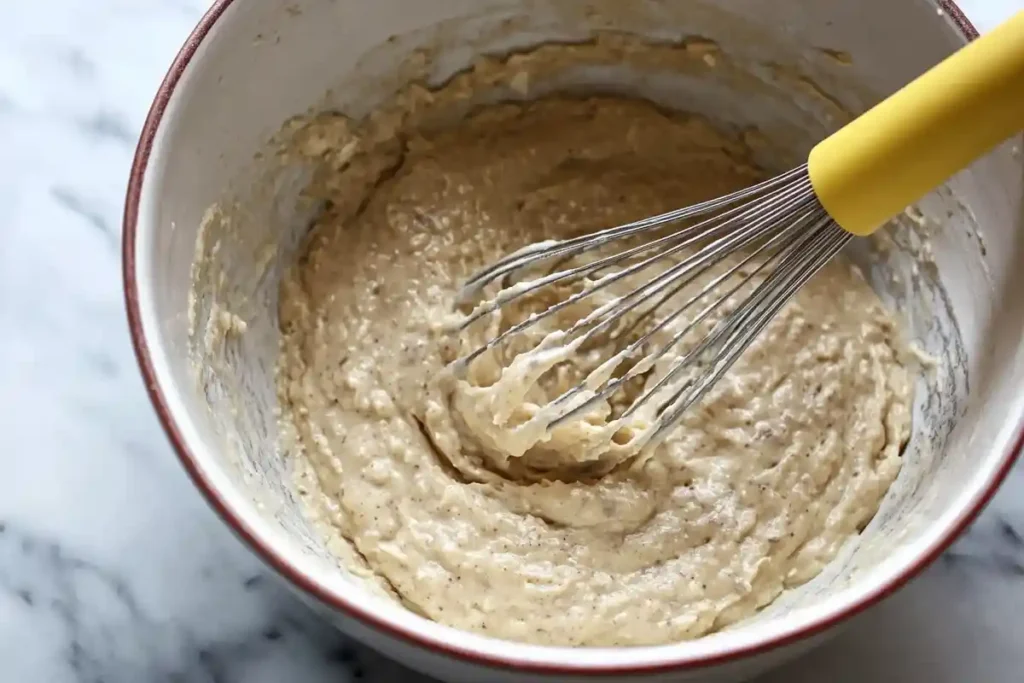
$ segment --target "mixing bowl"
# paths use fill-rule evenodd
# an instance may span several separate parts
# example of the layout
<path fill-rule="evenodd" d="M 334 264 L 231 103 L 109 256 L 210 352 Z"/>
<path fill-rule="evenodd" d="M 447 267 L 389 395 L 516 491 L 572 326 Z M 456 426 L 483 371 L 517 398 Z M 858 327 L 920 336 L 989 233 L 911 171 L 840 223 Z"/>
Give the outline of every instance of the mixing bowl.
<path fill-rule="evenodd" d="M 124 219 L 124 279 L 130 328 L 148 391 L 183 465 L 223 520 L 310 603 L 351 636 L 436 677 L 469 681 L 579 680 L 611 675 L 630 680 L 740 680 L 820 642 L 835 625 L 893 592 L 944 550 L 985 505 L 1017 456 L 1024 433 L 1024 296 L 1021 141 L 1011 141 L 936 192 L 875 242 L 858 242 L 850 252 L 880 294 L 904 315 L 921 358 L 912 434 L 900 476 L 868 528 L 818 578 L 784 595 L 756 617 L 691 642 L 641 648 L 566 648 L 508 642 L 459 631 L 430 621 L 376 595 L 342 569 L 303 516 L 287 466 L 275 449 L 273 368 L 277 346 L 276 285 L 317 208 L 300 197 L 310 169 L 283 163 L 266 146 L 288 117 L 327 108 L 361 117 L 401 86 L 413 67 L 438 84 L 480 54 L 500 54 L 545 41 L 583 41 L 602 31 L 627 32 L 675 46 L 692 57 L 663 64 L 629 61 L 577 66 L 531 87 L 530 97 L 546 89 L 621 92 L 703 114 L 728 129 L 745 132 L 768 168 L 781 168 L 802 158 L 813 143 L 967 41 L 975 32 L 953 4 L 911 0 L 646 0 L 642 2 L 555 0 L 217 0 L 181 50 L 155 98 L 136 153 Z M 496 83 L 494 97 L 523 97 L 522 90 Z"/>

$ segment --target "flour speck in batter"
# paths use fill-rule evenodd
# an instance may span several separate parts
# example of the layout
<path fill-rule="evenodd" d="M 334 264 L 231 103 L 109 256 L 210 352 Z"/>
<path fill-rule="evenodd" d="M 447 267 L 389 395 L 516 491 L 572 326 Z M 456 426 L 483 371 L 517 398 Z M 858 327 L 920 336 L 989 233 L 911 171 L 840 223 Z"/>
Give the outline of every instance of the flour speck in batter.
<path fill-rule="evenodd" d="M 358 124 L 330 114 L 310 120 L 295 131 L 295 148 L 323 162 L 310 191 L 327 204 L 281 290 L 282 344 L 278 372 L 284 450 L 294 459 L 309 510 L 334 541 L 353 548 L 345 564 L 378 582 L 411 609 L 445 624 L 512 640 L 569 645 L 644 645 L 694 638 L 753 614 L 787 588 L 810 580 L 871 519 L 899 469 L 901 448 L 909 436 L 911 379 L 899 360 L 899 327 L 857 272 L 841 260 L 826 267 L 797 295 L 703 401 L 688 412 L 676 430 L 641 458 L 609 441 L 600 424 L 616 407 L 551 433 L 519 431 L 534 412 L 600 362 L 600 354 L 578 354 L 523 390 L 513 403 L 493 401 L 501 372 L 526 346 L 487 355 L 461 382 L 444 379 L 447 362 L 495 331 L 475 328 L 456 341 L 448 333 L 460 284 L 479 267 L 531 242 L 576 235 L 721 195 L 761 179 L 745 145 L 695 116 L 668 114 L 644 102 L 613 98 L 571 99 L 551 97 L 526 104 L 490 104 L 450 127 L 420 128 L 398 110 Z M 493 325 L 508 326 L 531 309 L 511 307 Z M 441 106 L 444 89 L 412 104 Z M 538 325 L 537 336 L 565 324 L 556 318 Z"/>

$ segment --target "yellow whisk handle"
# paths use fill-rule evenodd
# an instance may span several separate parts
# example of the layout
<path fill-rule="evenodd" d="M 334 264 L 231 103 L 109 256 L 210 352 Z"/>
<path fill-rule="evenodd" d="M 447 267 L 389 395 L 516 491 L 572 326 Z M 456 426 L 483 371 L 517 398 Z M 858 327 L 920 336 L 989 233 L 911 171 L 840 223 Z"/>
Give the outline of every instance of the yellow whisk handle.
<path fill-rule="evenodd" d="M 969 44 L 813 148 L 808 161 L 810 179 L 819 201 L 838 224 L 855 235 L 868 235 L 958 171 L 1024 127 L 1024 12 L 1019 13 L 991 32 Z"/>

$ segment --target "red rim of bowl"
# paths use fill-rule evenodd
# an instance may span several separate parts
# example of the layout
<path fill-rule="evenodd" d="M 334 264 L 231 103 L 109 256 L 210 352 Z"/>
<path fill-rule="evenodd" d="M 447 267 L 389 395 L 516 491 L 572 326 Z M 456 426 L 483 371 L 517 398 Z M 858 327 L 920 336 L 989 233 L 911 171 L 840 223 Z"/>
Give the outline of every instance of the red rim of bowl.
<path fill-rule="evenodd" d="M 684 656 L 675 661 L 643 665 L 546 664 L 509 657 L 485 655 L 454 644 L 423 639 L 411 630 L 389 623 L 311 580 L 250 529 L 203 474 L 172 416 L 156 375 L 142 325 L 136 276 L 136 229 L 144 177 L 156 135 L 174 90 L 205 37 L 234 0 L 215 0 L 179 51 L 162 82 L 145 121 L 131 170 L 123 219 L 123 251 L 122 258 L 125 301 L 130 332 L 147 391 L 166 432 L 185 469 L 212 507 L 264 562 L 311 596 L 373 629 L 413 645 L 480 665 L 546 674 L 645 674 L 710 666 L 758 654 L 808 638 L 858 613 L 893 593 L 935 560 L 977 516 L 988 503 L 1012 467 L 1024 446 L 1024 425 L 1020 426 L 1016 441 L 1004 459 L 991 484 L 933 548 L 888 583 L 878 587 L 855 604 L 803 627 L 757 643 L 710 655 Z M 968 41 L 978 37 L 978 32 L 956 4 L 948 0 L 938 0 L 938 8 L 946 13 Z"/>

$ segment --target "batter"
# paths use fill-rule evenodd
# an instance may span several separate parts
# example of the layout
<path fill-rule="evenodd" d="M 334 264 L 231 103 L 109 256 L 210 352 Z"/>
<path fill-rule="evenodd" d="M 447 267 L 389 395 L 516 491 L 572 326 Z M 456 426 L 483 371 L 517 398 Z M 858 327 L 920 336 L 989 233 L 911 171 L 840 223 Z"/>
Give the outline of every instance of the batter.
<path fill-rule="evenodd" d="M 523 346 L 488 355 L 459 381 L 443 371 L 449 361 L 533 310 L 525 303 L 454 339 L 450 327 L 461 315 L 454 299 L 462 282 L 478 268 L 530 242 L 576 235 L 721 195 L 761 179 L 744 145 L 696 117 L 671 115 L 642 102 L 611 98 L 547 100 L 484 107 L 456 126 L 430 130 L 403 116 L 379 116 L 360 127 L 339 116 L 319 117 L 295 130 L 296 149 L 323 162 L 310 192 L 328 201 L 296 265 L 282 286 L 280 312 L 283 339 L 278 371 L 284 449 L 293 457 L 309 511 L 323 525 L 350 569 L 378 584 L 412 610 L 449 625 L 506 639 L 564 645 L 650 645 L 697 637 L 752 614 L 790 587 L 808 581 L 870 520 L 899 469 L 901 449 L 908 437 L 911 381 L 900 359 L 898 326 L 856 271 L 842 261 L 827 266 L 779 315 L 731 370 L 662 443 L 641 453 L 614 447 L 619 438 L 583 447 L 579 422 L 573 439 L 542 433 L 518 441 L 511 432 L 541 406 L 600 362 L 600 353 L 579 353 L 498 411 L 493 386 Z M 539 336 L 565 322 L 556 319 L 538 326 Z M 592 427 L 620 407 L 589 417 Z"/>

